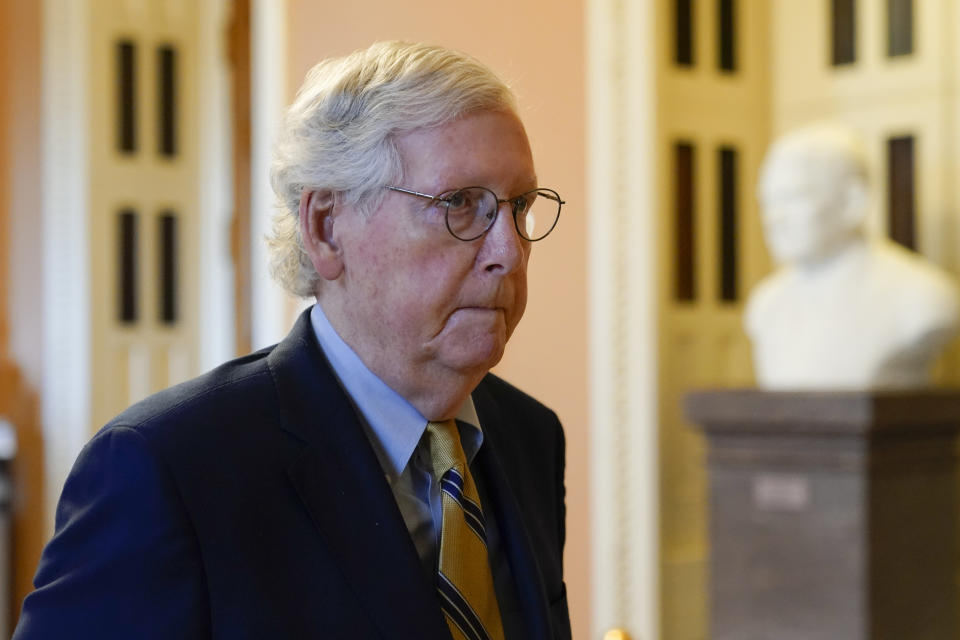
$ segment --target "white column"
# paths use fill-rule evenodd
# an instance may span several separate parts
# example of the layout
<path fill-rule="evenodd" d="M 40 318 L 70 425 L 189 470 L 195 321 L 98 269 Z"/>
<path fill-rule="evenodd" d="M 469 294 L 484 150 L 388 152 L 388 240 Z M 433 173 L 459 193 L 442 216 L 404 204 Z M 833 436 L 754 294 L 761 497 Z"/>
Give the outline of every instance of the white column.
<path fill-rule="evenodd" d="M 64 480 L 90 431 L 90 277 L 88 247 L 88 177 L 87 132 L 89 125 L 87 90 L 87 28 L 88 6 L 86 0 L 43 0 L 43 189 L 42 222 L 44 231 L 42 291 L 44 312 L 43 343 L 42 421 L 45 446 L 45 499 L 47 528 L 52 530 L 55 508 Z"/>
<path fill-rule="evenodd" d="M 286 71 L 286 0 L 253 0 L 251 6 L 251 109 L 251 265 L 252 345 L 255 350 L 279 341 L 286 333 L 286 298 L 282 289 L 270 276 L 267 269 L 268 259 L 264 238 L 270 233 L 274 209 L 274 197 L 269 182 L 269 167 L 275 135 L 287 100 Z"/>
<path fill-rule="evenodd" d="M 228 26 L 229 8 L 227 0 L 205 0 L 198 4 L 200 31 L 197 60 L 200 67 L 196 76 L 203 90 L 196 93 L 205 97 L 198 106 L 200 110 L 200 183 L 199 200 L 200 206 L 199 305 L 199 370 L 206 371 L 233 356 L 234 340 L 233 261 L 230 252 L 230 225 L 232 208 L 231 177 L 231 118 L 225 115 L 231 113 L 228 62 L 224 52 L 225 44 L 224 33 Z"/>
<path fill-rule="evenodd" d="M 594 508 L 594 617 L 592 637 L 599 638 L 610 628 L 623 628 L 636 640 L 659 639 L 658 564 L 658 497 L 656 289 L 655 144 L 654 0 L 588 0 L 588 80 L 590 323 L 592 456 Z"/>

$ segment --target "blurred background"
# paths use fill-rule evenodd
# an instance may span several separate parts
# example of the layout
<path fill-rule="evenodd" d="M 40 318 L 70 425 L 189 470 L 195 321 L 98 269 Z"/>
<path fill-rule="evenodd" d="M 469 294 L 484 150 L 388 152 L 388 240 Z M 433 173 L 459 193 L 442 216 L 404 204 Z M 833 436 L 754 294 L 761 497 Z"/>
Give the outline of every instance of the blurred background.
<path fill-rule="evenodd" d="M 279 117 L 313 63 L 385 39 L 423 40 L 464 50 L 493 67 L 517 92 L 542 184 L 557 189 L 568 202 L 557 230 L 533 252 L 528 310 L 497 372 L 556 409 L 566 427 L 568 531 L 565 564 L 574 638 L 600 638 L 609 628 L 624 628 L 636 639 L 694 640 L 707 637 L 707 508 L 703 442 L 681 416 L 680 399 L 691 388 L 752 385 L 749 345 L 740 326 L 743 303 L 752 286 L 773 268 L 764 248 L 753 188 L 764 150 L 775 135 L 811 121 L 833 118 L 865 135 L 876 190 L 870 226 L 959 274 L 960 8 L 954 0 L 490 0 L 329 1 L 311 0 L 0 0 L 0 416 L 17 437 L 18 449 L 6 466 L 3 528 L 9 543 L 0 577 L 10 586 L 1 607 L 10 630 L 53 525 L 53 509 L 64 478 L 83 443 L 110 417 L 143 396 L 281 338 L 306 302 L 288 298 L 267 278 L 264 242 L 273 203 L 267 180 L 271 140 Z M 960 383 L 960 359 L 954 346 L 937 368 L 941 383 Z"/>

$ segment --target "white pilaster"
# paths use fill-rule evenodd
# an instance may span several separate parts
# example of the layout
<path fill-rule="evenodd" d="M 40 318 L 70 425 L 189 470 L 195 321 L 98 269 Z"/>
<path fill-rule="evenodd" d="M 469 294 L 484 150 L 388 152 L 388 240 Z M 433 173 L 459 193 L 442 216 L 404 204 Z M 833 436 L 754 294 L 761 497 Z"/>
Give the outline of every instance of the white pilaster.
<path fill-rule="evenodd" d="M 588 81 L 589 199 L 591 404 L 593 491 L 594 619 L 592 637 L 600 638 L 607 629 L 618 627 L 627 630 L 635 640 L 659 639 L 658 567 L 658 497 L 656 287 L 656 245 L 655 101 L 654 0 L 591 0 L 587 2 L 588 36 Z"/>
<path fill-rule="evenodd" d="M 229 9 L 227 0 L 206 0 L 198 4 L 200 31 L 197 60 L 200 66 L 197 77 L 203 91 L 197 91 L 206 98 L 200 102 L 200 180 L 199 201 L 200 205 L 199 334 L 199 371 L 206 371 L 233 356 L 234 335 L 233 266 L 230 250 L 230 225 L 232 205 L 231 182 L 231 119 L 223 116 L 231 112 L 228 63 L 224 51 Z"/>
<path fill-rule="evenodd" d="M 45 509 L 48 529 L 52 530 L 55 508 L 63 483 L 77 454 L 89 436 L 90 404 L 90 264 L 88 252 L 88 178 L 87 131 L 89 127 L 87 92 L 87 29 L 88 5 L 86 0 L 43 0 L 43 179 L 42 223 L 44 232 L 42 289 L 44 314 L 43 345 L 42 421 L 45 446 Z"/>
<path fill-rule="evenodd" d="M 286 299 L 283 290 L 270 276 L 267 269 L 268 257 L 264 238 L 270 233 L 274 208 L 274 197 L 269 182 L 270 159 L 277 129 L 287 100 L 286 71 L 286 0 L 253 0 L 251 6 L 251 109 L 251 263 L 252 347 L 256 349 L 278 342 L 286 333 Z"/>

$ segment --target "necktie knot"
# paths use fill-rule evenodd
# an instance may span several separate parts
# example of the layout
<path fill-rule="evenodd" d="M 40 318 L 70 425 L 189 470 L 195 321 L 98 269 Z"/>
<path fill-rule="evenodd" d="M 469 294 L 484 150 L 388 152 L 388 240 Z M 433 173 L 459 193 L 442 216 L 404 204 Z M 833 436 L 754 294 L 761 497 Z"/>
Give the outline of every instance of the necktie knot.
<path fill-rule="evenodd" d="M 432 472 L 435 479 L 438 483 L 450 469 L 456 468 L 462 476 L 466 467 L 466 457 L 460 440 L 460 436 L 455 421 L 451 419 L 443 422 L 428 422 L 427 430 Z"/>

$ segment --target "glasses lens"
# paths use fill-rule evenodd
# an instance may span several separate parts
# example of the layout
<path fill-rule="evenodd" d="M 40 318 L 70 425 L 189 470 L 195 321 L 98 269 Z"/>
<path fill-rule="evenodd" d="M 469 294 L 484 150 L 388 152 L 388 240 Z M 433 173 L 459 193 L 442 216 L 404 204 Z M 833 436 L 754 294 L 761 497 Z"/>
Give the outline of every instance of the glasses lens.
<path fill-rule="evenodd" d="M 446 221 L 449 231 L 456 237 L 462 240 L 472 240 L 478 238 L 491 226 L 497 215 L 497 200 L 495 195 L 489 190 L 479 187 L 474 187 L 459 190 L 439 197 L 446 205 Z"/>
<path fill-rule="evenodd" d="M 519 233 L 528 240 L 533 241 L 540 240 L 552 231 L 558 219 L 560 210 L 561 200 L 557 193 L 548 189 L 539 189 L 520 196 L 515 200 L 516 224 Z"/>

